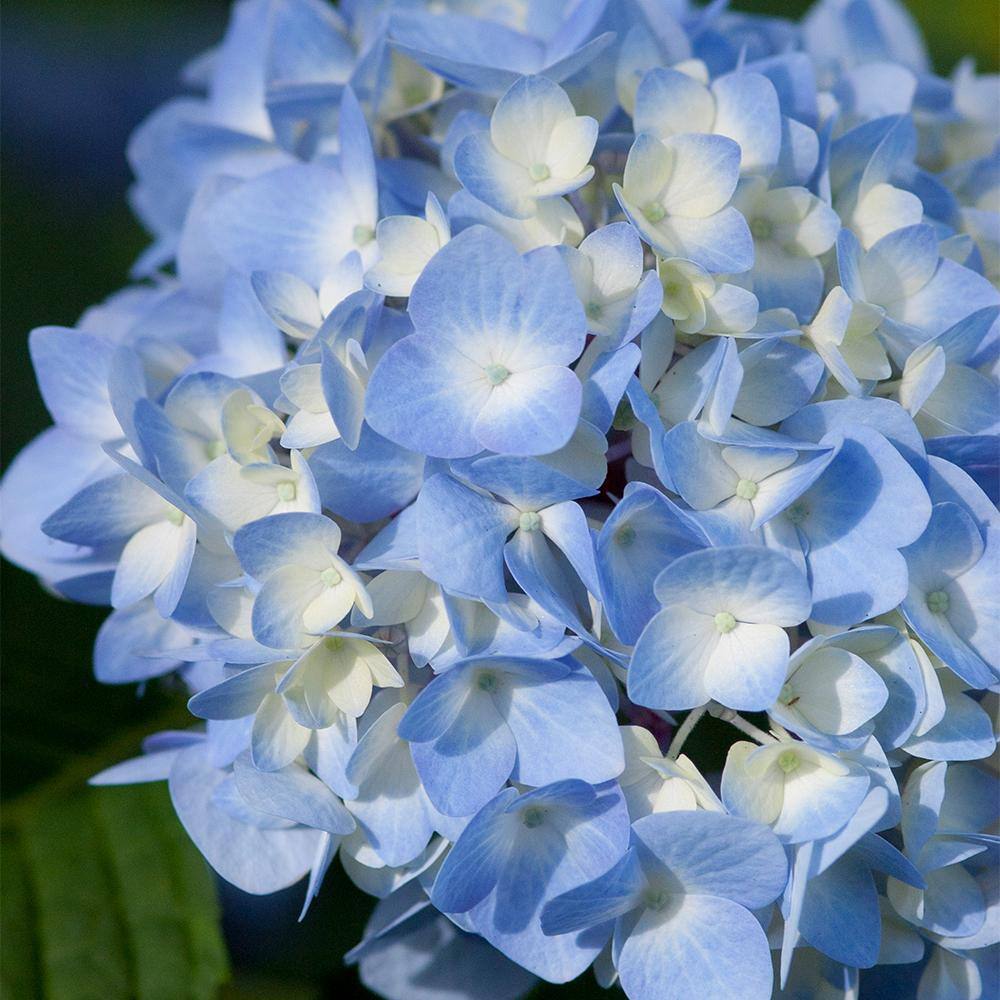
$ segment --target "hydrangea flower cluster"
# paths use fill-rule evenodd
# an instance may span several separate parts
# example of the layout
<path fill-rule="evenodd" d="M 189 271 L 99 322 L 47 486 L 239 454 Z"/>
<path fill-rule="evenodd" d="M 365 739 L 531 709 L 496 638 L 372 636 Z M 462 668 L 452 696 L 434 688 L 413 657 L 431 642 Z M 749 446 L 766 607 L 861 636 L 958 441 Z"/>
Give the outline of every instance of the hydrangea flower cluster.
<path fill-rule="evenodd" d="M 191 729 L 150 735 L 143 754 L 95 777 L 98 784 L 167 780 L 179 819 L 215 871 L 246 893 L 272 893 L 307 878 L 306 908 L 335 860 L 376 903 L 364 938 L 348 956 L 369 988 L 392 1000 L 522 997 L 539 978 L 561 984 L 588 970 L 632 999 L 858 995 L 859 969 L 924 962 L 918 997 L 970 1000 L 997 992 L 997 781 L 988 763 L 999 683 L 996 357 L 1000 340 L 997 83 L 963 63 L 949 79 L 932 74 L 919 34 L 894 0 L 819 0 L 800 25 L 672 0 L 587 0 L 534 4 L 238 0 L 221 46 L 188 66 L 185 81 L 200 92 L 159 108 L 131 140 L 132 206 L 154 237 L 126 288 L 67 328 L 34 329 L 30 352 L 53 424 L 15 459 L 3 483 L 5 554 L 65 597 L 113 607 L 94 646 L 97 677 L 115 685 L 174 675 L 190 688 Z M 734 738 L 721 774 L 703 773 L 682 746 L 705 713 L 732 724 Z"/>

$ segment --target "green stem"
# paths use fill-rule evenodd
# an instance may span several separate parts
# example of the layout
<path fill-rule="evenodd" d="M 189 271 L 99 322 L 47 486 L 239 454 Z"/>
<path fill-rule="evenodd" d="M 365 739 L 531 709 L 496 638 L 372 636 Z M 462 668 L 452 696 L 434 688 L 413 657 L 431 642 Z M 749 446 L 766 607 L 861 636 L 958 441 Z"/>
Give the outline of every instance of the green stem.
<path fill-rule="evenodd" d="M 710 714 L 728 723 L 759 744 L 765 745 L 779 742 L 776 738 L 758 728 L 743 718 L 733 710 L 713 702 L 709 707 Z"/>
<path fill-rule="evenodd" d="M 708 704 L 691 711 L 678 729 L 670 745 L 667 756 L 671 760 L 677 759 L 686 740 L 697 724 L 708 710 Z"/>

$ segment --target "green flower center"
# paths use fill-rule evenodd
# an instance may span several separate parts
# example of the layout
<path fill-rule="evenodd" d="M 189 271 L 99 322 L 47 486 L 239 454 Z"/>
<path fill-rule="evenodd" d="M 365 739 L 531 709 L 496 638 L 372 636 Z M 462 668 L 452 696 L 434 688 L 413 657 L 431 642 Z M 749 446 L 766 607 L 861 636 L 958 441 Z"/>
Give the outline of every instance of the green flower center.
<path fill-rule="evenodd" d="M 622 546 L 629 546 L 635 541 L 636 533 L 633 527 L 626 524 L 619 528 L 614 535 L 615 541 Z"/>
<path fill-rule="evenodd" d="M 476 682 L 477 686 L 481 691 L 488 692 L 492 692 L 497 690 L 499 686 L 499 682 L 495 673 L 485 671 L 478 674 Z"/>
<path fill-rule="evenodd" d="M 732 631 L 736 627 L 737 621 L 731 613 L 725 611 L 717 613 L 714 617 L 714 622 L 717 629 L 721 634 L 726 634 Z"/>
<path fill-rule="evenodd" d="M 750 225 L 751 233 L 756 240 L 765 241 L 769 240 L 773 236 L 774 230 L 773 222 L 765 218 L 756 218 L 751 221 Z"/>
<path fill-rule="evenodd" d="M 530 829 L 536 828 L 543 824 L 545 819 L 545 812 L 543 808 L 539 806 L 530 806 L 522 812 L 521 818 L 524 825 Z"/>
<path fill-rule="evenodd" d="M 664 207 L 660 204 L 655 202 L 650 202 L 642 209 L 642 213 L 649 222 L 655 224 L 662 220 L 666 214 Z"/>
<path fill-rule="evenodd" d="M 537 163 L 530 166 L 529 171 L 529 175 L 534 182 L 541 182 L 547 180 L 551 175 L 550 171 L 547 165 L 542 163 Z"/>
<path fill-rule="evenodd" d="M 939 590 L 929 593 L 926 598 L 926 604 L 929 610 L 936 614 L 942 614 L 948 611 L 950 604 L 950 599 L 947 593 Z"/>
<path fill-rule="evenodd" d="M 645 895 L 645 904 L 647 908 L 655 911 L 659 911 L 665 908 L 669 900 L 669 896 L 666 890 L 650 888 Z"/>
<path fill-rule="evenodd" d="M 741 478 L 737 483 L 736 492 L 736 496 L 742 499 L 749 501 L 753 500 L 758 493 L 759 487 L 757 483 L 751 480 Z"/>
<path fill-rule="evenodd" d="M 495 363 L 487 365 L 483 370 L 489 383 L 493 386 L 498 386 L 505 382 L 511 373 L 504 365 Z"/>
<path fill-rule="evenodd" d="M 320 578 L 326 587 L 333 587 L 339 584 L 342 580 L 342 576 L 336 568 L 329 567 L 321 572 Z"/>
<path fill-rule="evenodd" d="M 535 512 L 521 512 L 519 519 L 519 525 L 520 529 L 526 532 L 533 532 L 538 530 L 541 524 L 540 516 Z"/>
<path fill-rule="evenodd" d="M 802 502 L 796 502 L 787 508 L 786 513 L 787 518 L 794 524 L 799 524 L 805 520 L 809 513 L 808 508 Z"/>
<path fill-rule="evenodd" d="M 290 481 L 284 481 L 277 484 L 276 491 L 278 498 L 282 501 L 287 502 L 295 499 L 297 493 L 295 483 Z"/>
<path fill-rule="evenodd" d="M 783 752 L 778 756 L 777 761 L 778 766 L 786 775 L 794 772 L 799 767 L 801 762 L 797 753 L 793 750 L 788 750 Z"/>

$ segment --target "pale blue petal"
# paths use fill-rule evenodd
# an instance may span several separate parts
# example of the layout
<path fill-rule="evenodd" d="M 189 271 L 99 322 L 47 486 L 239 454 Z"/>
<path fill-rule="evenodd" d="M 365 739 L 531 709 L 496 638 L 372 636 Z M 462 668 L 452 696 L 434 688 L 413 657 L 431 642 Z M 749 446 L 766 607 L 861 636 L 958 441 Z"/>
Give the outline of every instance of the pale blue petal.
<path fill-rule="evenodd" d="M 540 927 L 540 912 L 547 899 L 594 878 L 608 870 L 626 852 L 629 820 L 623 798 L 613 784 L 596 790 L 580 781 L 565 781 L 526 794 L 506 808 L 518 831 L 515 850 L 519 856 L 517 865 L 506 868 L 497 890 L 471 911 L 475 927 L 488 940 L 526 968 L 552 982 L 564 982 L 577 976 L 596 958 L 607 938 L 607 927 L 567 935 L 545 936 Z M 519 812 L 535 804 L 545 809 L 543 824 L 530 829 L 520 822 Z"/>
<path fill-rule="evenodd" d="M 822 383 L 825 371 L 822 359 L 815 353 L 777 338 L 767 338 L 740 351 L 739 360 L 744 372 L 739 392 L 733 405 L 733 415 L 754 425 L 765 427 L 778 423 L 790 417 L 813 398 Z"/>
<path fill-rule="evenodd" d="M 588 671 L 577 665 L 570 673 L 552 678 L 518 679 L 503 686 L 498 700 L 500 709 L 517 743 L 517 759 L 513 774 L 514 780 L 527 785 L 537 786 L 570 778 L 578 778 L 595 785 L 616 778 L 625 767 L 620 735 L 613 711 L 599 685 Z"/>
<path fill-rule="evenodd" d="M 877 893 L 869 869 L 860 859 L 849 853 L 822 873 L 810 879 L 806 888 L 799 924 L 802 936 L 811 945 L 835 960 L 851 967 L 868 968 L 875 964 L 879 951 L 881 924 Z"/>
<path fill-rule="evenodd" d="M 254 717 L 251 733 L 251 755 L 254 766 L 262 770 L 279 770 L 294 761 L 304 749 L 309 739 L 310 730 L 299 725 L 290 714 L 282 696 L 272 692 L 264 696 Z"/>
<path fill-rule="evenodd" d="M 349 85 L 344 90 L 340 105 L 338 129 L 340 167 L 360 219 L 374 223 L 378 215 L 378 193 L 374 158 L 371 138 L 364 114 L 352 89 Z M 343 47 L 349 50 L 348 44 Z"/>
<path fill-rule="evenodd" d="M 821 300 L 824 286 L 823 268 L 817 259 L 787 252 L 773 243 L 757 242 L 755 249 L 754 265 L 752 273 L 753 290 L 759 301 L 761 310 L 780 308 L 790 308 L 803 323 L 813 318 Z"/>
<path fill-rule="evenodd" d="M 911 417 L 899 404 L 892 400 L 872 397 L 824 401 L 804 407 L 782 423 L 779 431 L 799 440 L 818 442 L 825 436 L 838 433 L 851 434 L 858 424 L 875 429 L 893 445 L 921 477 L 925 478 L 927 463 L 923 440 Z"/>
<path fill-rule="evenodd" d="M 480 201 L 507 216 L 518 219 L 530 219 L 536 212 L 536 200 L 529 194 L 535 185 L 526 168 L 502 155 L 493 145 L 489 132 L 477 132 L 464 137 L 455 150 L 454 167 L 456 175 L 467 191 Z"/>
<path fill-rule="evenodd" d="M 166 518 L 168 506 L 161 497 L 135 478 L 124 474 L 116 474 L 89 484 L 49 516 L 42 524 L 42 530 L 51 537 L 70 543 L 92 547 L 124 542 L 142 528 Z"/>
<path fill-rule="evenodd" d="M 939 676 L 945 691 L 945 715 L 938 723 L 925 732 L 908 740 L 904 745 L 907 752 L 924 759 L 956 761 L 982 759 L 993 753 L 997 745 L 989 715 L 974 698 L 962 693 L 965 683 L 959 677 Z"/>
<path fill-rule="evenodd" d="M 1000 300 L 1000 294 L 986 278 L 972 270 L 946 258 L 941 258 L 933 275 L 922 288 L 906 297 L 900 308 L 891 311 L 894 318 L 931 333 L 937 333 L 947 329 L 973 312 L 984 308 L 996 306 Z"/>
<path fill-rule="evenodd" d="M 261 582 L 275 571 L 289 565 L 314 565 L 318 559 L 322 562 L 325 553 L 335 555 L 340 547 L 341 535 L 339 527 L 328 518 L 318 514 L 290 512 L 266 517 L 243 526 L 234 536 L 233 547 L 244 571 Z"/>
<path fill-rule="evenodd" d="M 358 447 L 364 416 L 365 386 L 343 362 L 324 344 L 322 348 L 321 379 L 324 398 L 341 439 L 352 451 Z"/>
<path fill-rule="evenodd" d="M 314 450 L 307 459 L 314 475 L 323 506 L 339 516 L 362 522 L 376 521 L 404 508 L 416 495 L 422 483 L 426 461 L 423 455 L 398 446 L 365 425 L 361 429 L 357 448 L 353 451 L 342 441 L 330 442 Z"/>
<path fill-rule="evenodd" d="M 298 565 L 288 565 L 271 573 L 254 599 L 251 622 L 254 638 L 259 642 L 274 649 L 297 649 L 309 644 L 312 633 L 307 632 L 303 617 L 305 611 L 326 589 L 316 569 Z M 336 621 L 328 621 L 317 626 L 317 632 L 324 632 L 340 623 Z M 337 610 L 346 618 L 349 610 L 340 605 Z"/>
<path fill-rule="evenodd" d="M 460 596 L 503 603 L 508 600 L 504 581 L 502 552 L 504 541 L 516 526 L 517 515 L 515 509 L 469 489 L 449 476 L 437 474 L 425 482 L 417 502 L 420 559 L 423 572 L 448 590 Z M 446 546 L 440 543 L 447 538 Z"/>
<path fill-rule="evenodd" d="M 627 344 L 620 349 L 603 354 L 589 374 L 584 386 L 582 417 L 604 433 L 610 429 L 616 409 L 624 394 L 629 380 L 635 372 L 640 360 L 640 351 L 636 345 Z"/>
<path fill-rule="evenodd" d="M 502 384 L 492 388 L 474 420 L 473 432 L 481 447 L 497 452 L 518 455 L 538 455 L 554 452 L 568 443 L 577 425 L 582 405 L 582 386 L 576 375 L 567 368 L 546 365 L 529 370 L 512 372 Z"/>
<path fill-rule="evenodd" d="M 634 644 L 642 630 L 660 606 L 653 593 L 654 580 L 664 566 L 676 558 L 707 544 L 707 540 L 691 518 L 658 491 L 644 484 L 631 484 L 603 526 L 596 543 L 597 564 L 604 610 L 612 629 L 623 643 Z"/>
<path fill-rule="evenodd" d="M 200 691 L 189 700 L 188 708 L 197 718 L 212 719 L 235 719 L 254 714 L 264 697 L 275 690 L 276 673 L 275 664 L 265 664 L 239 671 L 218 684 Z"/>
<path fill-rule="evenodd" d="M 768 175 L 777 164 L 781 142 L 781 118 L 777 93 L 769 79 L 755 72 L 738 71 L 718 78 L 712 84 L 711 90 L 715 97 L 716 109 L 713 132 L 729 137 L 739 143 L 741 151 L 740 172 Z"/>
<path fill-rule="evenodd" d="M 390 25 L 390 34 L 395 48 L 454 84 L 498 95 L 506 90 L 520 75 L 541 69 L 542 47 L 538 41 L 496 22 L 482 22 L 471 17 L 450 13 L 432 15 L 424 12 L 394 12 Z"/>
<path fill-rule="evenodd" d="M 675 710 L 699 707 L 712 698 L 705 680 L 705 666 L 717 642 L 718 632 L 711 617 L 680 606 L 659 611 L 648 623 L 636 643 L 629 667 L 627 688 L 629 697 L 638 704 L 660 709 Z"/>
<path fill-rule="evenodd" d="M 667 996 L 688 999 L 710 996 L 738 996 L 747 1000 L 767 1000 L 771 997 L 772 977 L 771 958 L 764 931 L 750 912 L 730 900 L 709 896 L 673 896 L 662 911 L 647 910 L 624 943 L 617 963 L 622 987 L 633 1000 L 655 1000 Z"/>
<path fill-rule="evenodd" d="M 139 682 L 171 672 L 179 665 L 179 660 L 169 655 L 169 651 L 183 648 L 190 640 L 190 635 L 186 629 L 172 621 L 162 618 L 152 600 L 146 599 L 125 608 L 115 610 L 104 621 L 98 631 L 93 652 L 95 678 L 102 682 L 114 684 Z"/>
<path fill-rule="evenodd" d="M 499 455 L 488 455 L 465 462 L 451 462 L 451 468 L 456 474 L 474 484 L 488 490 L 524 511 L 539 511 L 561 501 L 577 499 L 581 495 L 591 495 L 597 491 L 587 490 L 583 494 L 581 485 L 561 472 L 532 457 Z"/>
<path fill-rule="evenodd" d="M 584 511 L 578 504 L 568 501 L 547 507 L 541 514 L 542 519 L 541 530 L 563 553 L 590 593 L 599 594 L 595 561 L 594 542 Z"/>
<path fill-rule="evenodd" d="M 446 815 L 467 816 L 474 813 L 496 794 L 510 775 L 515 763 L 517 751 L 514 738 L 503 717 L 498 711 L 490 694 L 472 687 L 454 720 L 446 731 L 432 742 L 413 743 L 411 750 L 414 762 L 429 797 L 435 806 Z"/>
<path fill-rule="evenodd" d="M 794 626 L 808 617 L 811 605 L 805 580 L 791 561 L 775 552 L 754 546 L 733 546 L 721 549 L 708 549 L 683 556 L 660 574 L 655 585 L 656 596 L 664 606 L 684 604 L 709 616 L 726 607 L 740 622 Z"/>
<path fill-rule="evenodd" d="M 460 458 L 478 453 L 484 447 L 473 429 L 481 410 L 490 398 L 491 388 L 481 367 L 468 359 L 443 340 L 417 334 L 403 339 L 388 350 L 373 372 L 367 389 L 365 416 L 370 425 L 381 435 L 408 449 L 443 458 Z"/>
<path fill-rule="evenodd" d="M 230 265 L 247 273 L 258 271 L 284 271 L 293 273 L 316 288 L 345 255 L 354 250 L 353 229 L 360 219 L 348 186 L 340 172 L 318 164 L 299 164 L 271 171 L 246 181 L 214 202 L 209 211 L 213 237 L 219 250 Z"/>
<path fill-rule="evenodd" d="M 358 741 L 356 720 L 341 713 L 333 725 L 325 729 L 312 732 L 302 756 L 312 771 L 342 799 L 354 799 L 358 789 L 347 779 L 346 769 Z"/>
<path fill-rule="evenodd" d="M 41 327 L 32 331 L 29 341 L 32 362 L 44 402 L 55 422 L 69 431 L 88 439 L 110 440 L 122 437 L 122 429 L 111 407 L 108 382 L 115 344 L 79 330 L 57 327 Z"/>
<path fill-rule="evenodd" d="M 855 812 L 864 799 L 870 784 L 869 774 L 861 766 L 844 761 L 850 771 L 845 775 L 834 775 L 822 769 L 817 769 L 805 776 L 786 781 L 782 811 L 773 828 L 782 839 L 792 843 L 827 836 L 837 831 Z"/>
<path fill-rule="evenodd" d="M 557 897 L 545 905 L 541 921 L 543 932 L 550 935 L 561 934 L 583 929 L 609 921 L 637 907 L 641 902 L 641 893 L 647 884 L 636 851 L 632 849 L 615 865 L 602 876 Z"/>
<path fill-rule="evenodd" d="M 407 709 L 397 728 L 399 736 L 411 742 L 431 742 L 443 736 L 459 715 L 476 680 L 475 672 L 470 666 L 457 666 L 434 678 L 430 684 L 421 691 Z"/>
<path fill-rule="evenodd" d="M 311 338 L 322 324 L 323 319 L 317 294 L 306 282 L 290 273 L 275 271 L 256 271 L 251 276 L 251 282 L 254 292 L 266 313 L 281 330 L 291 336 L 303 340 Z"/>
<path fill-rule="evenodd" d="M 173 424 L 163 409 L 146 400 L 140 400 L 136 407 L 134 416 L 137 433 L 147 454 L 151 457 L 151 467 L 155 468 L 161 479 L 175 490 L 183 492 L 188 482 L 209 463 L 207 446 L 210 442 Z M 218 436 L 221 440 L 221 428 Z"/>
<path fill-rule="evenodd" d="M 742 818 L 705 810 L 654 813 L 633 823 L 634 836 L 673 876 L 679 884 L 678 892 L 724 897 L 750 909 L 760 909 L 776 898 L 785 887 L 788 867 L 783 849 L 774 834 L 765 826 Z"/>
<path fill-rule="evenodd" d="M 694 510 L 707 510 L 713 508 L 734 495 L 739 476 L 723 459 L 720 446 L 700 434 L 697 423 L 689 420 L 678 424 L 665 434 L 663 440 L 663 457 L 670 471 L 673 487 Z"/>
<path fill-rule="evenodd" d="M 807 186 L 814 174 L 819 161 L 820 143 L 817 134 L 812 128 L 793 117 L 783 114 L 781 122 L 781 145 L 777 167 L 770 179 L 771 187 L 794 186 Z"/>
<path fill-rule="evenodd" d="M 586 590 L 563 555 L 549 543 L 541 532 L 527 532 L 518 530 L 504 548 L 504 558 L 507 566 L 518 585 L 544 610 L 589 643 L 595 643 L 583 621 L 590 618 Z"/>
<path fill-rule="evenodd" d="M 350 802 L 349 807 L 372 846 L 385 863 L 392 866 L 407 864 L 423 851 L 434 832 L 433 813 L 412 761 L 409 744 L 397 736 L 396 728 L 405 707 L 397 703 L 378 717 L 361 738 L 347 768 L 347 779 L 358 788 L 358 795 Z"/>
<path fill-rule="evenodd" d="M 511 841 L 504 820 L 505 810 L 517 797 L 516 790 L 509 788 L 504 790 L 482 808 L 470 822 L 449 854 L 435 880 L 431 898 L 435 906 L 445 913 L 462 913 L 468 911 L 488 895 L 496 884 L 500 869 L 506 860 Z"/>
<path fill-rule="evenodd" d="M 250 761 L 248 753 L 235 760 L 234 769 L 237 788 L 249 805 L 263 812 L 337 835 L 346 835 L 355 829 L 354 820 L 334 793 L 322 782 L 299 765 L 291 764 L 277 771 L 266 772 L 257 770 Z"/>
<path fill-rule="evenodd" d="M 497 232 L 482 226 L 473 226 L 456 236 L 437 253 L 423 270 L 410 295 L 408 313 L 417 332 L 449 343 L 475 359 L 492 332 L 509 324 L 516 329 L 513 319 L 524 275 L 524 265 L 513 245 Z M 485 356 L 483 365 L 494 359 Z"/>
<path fill-rule="evenodd" d="M 174 807 L 188 834 L 213 868 L 225 879 L 244 891 L 255 894 L 268 894 L 290 886 L 299 881 L 311 867 L 321 833 L 303 828 L 283 829 L 263 829 L 235 820 L 213 803 L 213 792 L 226 777 L 226 773 L 209 765 L 203 746 L 198 745 L 181 752 L 174 763 L 169 778 L 169 788 Z"/>
<path fill-rule="evenodd" d="M 125 785 L 167 780 L 174 761 L 184 747 L 176 747 L 135 757 L 104 769 L 88 779 L 88 784 L 96 786 Z"/>

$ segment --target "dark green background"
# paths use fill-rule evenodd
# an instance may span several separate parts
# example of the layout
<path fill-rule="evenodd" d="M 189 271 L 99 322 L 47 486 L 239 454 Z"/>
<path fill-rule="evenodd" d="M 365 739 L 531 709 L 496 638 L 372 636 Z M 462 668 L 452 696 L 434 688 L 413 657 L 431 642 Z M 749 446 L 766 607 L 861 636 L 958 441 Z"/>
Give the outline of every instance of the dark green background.
<path fill-rule="evenodd" d="M 120 287 L 147 239 L 128 211 L 124 197 L 129 178 L 123 151 L 128 134 L 147 112 L 179 89 L 175 74 L 183 62 L 219 38 L 229 5 L 205 0 L 9 0 L 4 6 L 3 56 L 2 233 L 2 460 L 5 467 L 21 447 L 50 422 L 36 390 L 27 355 L 27 331 L 40 324 L 72 325 L 83 309 Z M 133 689 L 100 687 L 90 672 L 91 642 L 105 611 L 68 604 L 45 594 L 30 576 L 4 563 L 2 567 L 2 788 L 4 801 L 16 798 L 78 758 L 136 728 L 183 724 L 183 695 L 166 684 L 151 684 L 140 697 Z M 353 972 L 342 968 L 339 956 L 356 941 L 371 903 L 333 873 L 304 925 L 295 925 L 300 889 L 261 901 L 223 889 L 225 927 L 235 977 L 230 996 L 302 997 L 363 995 Z M 998 4 L 976 0 L 955 3 L 915 0 L 908 4 L 922 26 L 938 71 L 946 73 L 963 54 L 973 54 L 982 70 L 997 69 Z M 735 3 L 736 8 L 797 16 L 808 5 L 795 2 Z M 551 995 L 606 995 L 585 983 Z M 708 725 L 698 731 L 699 743 L 724 735 Z"/>

